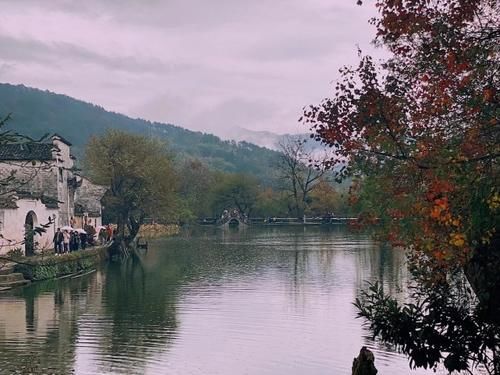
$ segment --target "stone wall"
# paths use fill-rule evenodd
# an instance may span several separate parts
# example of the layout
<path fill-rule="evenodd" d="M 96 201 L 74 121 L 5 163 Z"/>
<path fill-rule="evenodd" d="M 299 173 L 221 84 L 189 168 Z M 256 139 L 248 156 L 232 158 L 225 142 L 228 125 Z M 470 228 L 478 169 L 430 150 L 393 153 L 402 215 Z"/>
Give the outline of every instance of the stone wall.
<path fill-rule="evenodd" d="M 36 281 L 50 279 L 72 274 L 81 273 L 87 270 L 96 268 L 109 257 L 109 249 L 105 246 L 96 247 L 64 254 L 60 256 L 51 255 L 23 258 L 23 262 L 15 264 L 14 271 L 22 273 L 25 278 L 32 281 Z"/>

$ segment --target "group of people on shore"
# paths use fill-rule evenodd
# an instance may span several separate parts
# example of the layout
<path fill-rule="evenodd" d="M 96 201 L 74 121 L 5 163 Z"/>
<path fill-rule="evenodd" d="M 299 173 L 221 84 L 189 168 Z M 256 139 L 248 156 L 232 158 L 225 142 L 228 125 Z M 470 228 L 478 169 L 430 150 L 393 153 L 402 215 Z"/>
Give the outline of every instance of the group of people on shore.
<path fill-rule="evenodd" d="M 113 234 L 114 231 L 110 225 L 100 228 L 99 233 L 97 233 L 95 228 L 91 225 L 85 225 L 83 230 L 77 230 L 72 228 L 72 230 L 57 228 L 53 238 L 54 246 L 54 253 L 57 255 L 79 250 L 85 250 L 88 246 L 103 245 L 112 240 Z"/>
<path fill-rule="evenodd" d="M 54 237 L 54 251 L 56 255 L 62 254 L 81 249 L 86 249 L 87 245 L 91 245 L 91 239 L 86 233 L 82 232 L 81 233 L 75 230 L 70 231 L 66 230 L 61 231 L 58 227 Z"/>

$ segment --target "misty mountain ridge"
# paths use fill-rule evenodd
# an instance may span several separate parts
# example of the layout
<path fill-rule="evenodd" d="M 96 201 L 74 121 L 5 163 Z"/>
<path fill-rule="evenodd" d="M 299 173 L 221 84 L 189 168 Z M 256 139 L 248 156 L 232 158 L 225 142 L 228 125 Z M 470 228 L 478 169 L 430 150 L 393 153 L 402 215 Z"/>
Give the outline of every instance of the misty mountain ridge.
<path fill-rule="evenodd" d="M 272 165 L 279 154 L 274 150 L 247 141 L 247 139 L 256 139 L 252 131 L 248 131 L 245 138 L 240 136 L 237 141 L 223 140 L 214 135 L 185 129 L 176 125 L 131 118 L 121 114 L 108 111 L 97 105 L 72 98 L 68 96 L 19 85 L 4 84 L 0 83 L 0 116 L 3 117 L 10 113 L 12 117 L 6 128 L 36 138 L 48 133 L 59 133 L 73 143 L 73 153 L 78 157 L 82 157 L 85 145 L 91 136 L 98 136 L 111 128 L 165 140 L 176 154 L 178 159 L 195 158 L 203 161 L 210 167 L 222 171 L 236 173 L 248 173 L 254 175 L 263 181 L 268 181 L 273 178 L 274 172 Z M 259 136 L 270 145 L 280 136 L 270 132 L 264 132 Z M 239 134 L 237 129 L 234 134 Z"/>
<path fill-rule="evenodd" d="M 224 130 L 224 132 L 219 132 L 218 136 L 225 140 L 233 140 L 237 142 L 247 142 L 273 150 L 280 151 L 280 144 L 290 139 L 305 140 L 305 150 L 314 154 L 325 150 L 325 146 L 320 143 L 310 138 L 310 133 L 288 134 L 279 134 L 268 131 L 256 131 L 237 126 Z"/>
<path fill-rule="evenodd" d="M 278 150 L 280 141 L 282 140 L 285 135 L 275 133 L 268 131 L 256 131 L 237 126 L 224 129 L 224 132 L 219 132 L 218 136 L 225 140 L 232 140 L 238 142 L 243 142 L 241 141 L 252 143 L 259 146 L 268 148 L 274 150 Z"/>

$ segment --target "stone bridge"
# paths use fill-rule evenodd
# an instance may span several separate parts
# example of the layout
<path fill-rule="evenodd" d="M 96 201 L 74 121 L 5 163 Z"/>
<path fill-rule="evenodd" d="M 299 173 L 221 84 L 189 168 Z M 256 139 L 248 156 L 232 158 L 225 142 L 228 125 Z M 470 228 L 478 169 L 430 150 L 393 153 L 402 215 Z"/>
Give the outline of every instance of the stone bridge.
<path fill-rule="evenodd" d="M 217 220 L 217 224 L 223 226 L 232 226 L 247 225 L 248 223 L 248 217 L 237 209 L 225 209 L 220 217 L 221 218 Z"/>

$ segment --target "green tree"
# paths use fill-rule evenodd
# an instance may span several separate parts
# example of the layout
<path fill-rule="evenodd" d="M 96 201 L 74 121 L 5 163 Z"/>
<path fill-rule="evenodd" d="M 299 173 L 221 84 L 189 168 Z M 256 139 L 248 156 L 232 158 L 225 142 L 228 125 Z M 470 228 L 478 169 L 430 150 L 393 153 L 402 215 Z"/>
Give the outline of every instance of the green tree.
<path fill-rule="evenodd" d="M 103 201 L 106 211 L 111 212 L 117 225 L 117 232 L 116 241 L 121 251 L 127 255 L 129 246 L 135 238 L 146 217 L 153 217 L 165 220 L 175 215 L 176 187 L 176 179 L 170 154 L 164 144 L 152 139 L 115 130 L 111 130 L 99 137 L 92 137 L 87 146 L 85 156 L 85 166 L 90 176 L 95 182 L 110 187 Z"/>
<path fill-rule="evenodd" d="M 259 191 L 257 198 L 257 201 L 254 212 L 254 216 L 265 218 L 274 217 L 280 217 L 288 215 L 288 200 L 287 193 L 282 191 L 277 191 L 271 188 L 270 186 Z"/>
<path fill-rule="evenodd" d="M 197 218 L 208 217 L 212 215 L 211 209 L 212 203 L 209 197 L 213 196 L 212 192 L 215 182 L 215 172 L 209 169 L 206 164 L 196 159 L 186 159 L 177 164 L 177 175 L 179 179 L 178 187 L 179 197 L 179 206 L 181 210 L 180 216 L 182 221 L 191 221 Z"/>
<path fill-rule="evenodd" d="M 216 184 L 212 193 L 214 198 L 212 205 L 217 218 L 224 209 L 236 208 L 242 213 L 250 217 L 257 201 L 258 189 L 258 181 L 252 176 L 240 174 L 221 174 Z"/>
<path fill-rule="evenodd" d="M 320 179 L 318 183 L 314 187 L 310 194 L 311 202 L 308 208 L 308 214 L 315 216 L 322 216 L 333 213 L 336 214 L 345 213 L 345 198 L 338 192 L 337 192 L 332 184 L 324 179 Z"/>

